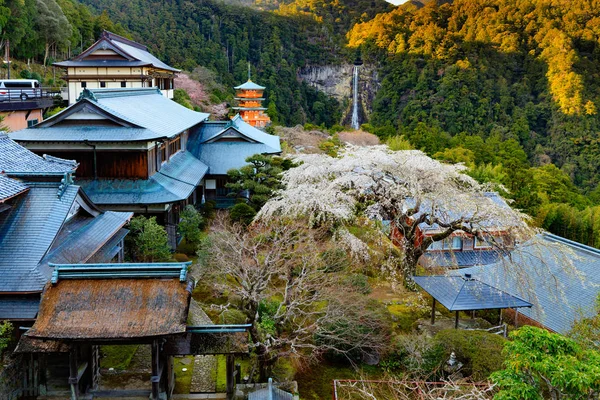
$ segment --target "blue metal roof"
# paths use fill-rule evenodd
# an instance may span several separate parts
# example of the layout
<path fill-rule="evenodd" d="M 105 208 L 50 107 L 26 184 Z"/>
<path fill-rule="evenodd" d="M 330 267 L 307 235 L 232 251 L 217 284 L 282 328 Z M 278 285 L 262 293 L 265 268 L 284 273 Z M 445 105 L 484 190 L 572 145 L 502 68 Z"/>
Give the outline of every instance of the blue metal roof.
<path fill-rule="evenodd" d="M 38 142 L 42 141 L 55 142 L 80 142 L 84 141 L 95 142 L 120 142 L 147 141 L 163 137 L 161 134 L 145 128 L 116 127 L 98 126 L 49 126 L 51 127 L 36 129 L 24 129 L 11 133 L 10 136 L 13 140 L 26 142 L 33 141 Z"/>
<path fill-rule="evenodd" d="M 501 260 L 491 265 L 474 267 L 461 270 L 461 273 L 470 273 L 489 284 L 518 294 L 533 303 L 533 307 L 519 312 L 556 332 L 564 334 L 570 330 L 574 321 L 583 316 L 595 315 L 594 304 L 600 289 L 600 250 L 547 233 L 543 233 L 526 243 L 518 246 L 510 255 L 510 260 Z M 567 260 L 571 260 L 574 268 L 567 267 Z"/>
<path fill-rule="evenodd" d="M 234 89 L 239 90 L 263 90 L 266 88 L 255 83 L 250 80 L 248 80 L 248 81 L 241 85 L 234 87 Z"/>
<path fill-rule="evenodd" d="M 6 172 L 8 176 L 12 172 L 29 172 L 42 173 L 46 172 L 55 173 L 60 173 L 69 172 L 75 170 L 77 166 L 76 162 L 53 157 L 40 157 L 29 150 L 21 146 L 11 139 L 4 133 L 0 132 L 0 172 Z"/>
<path fill-rule="evenodd" d="M 4 201 L 28 190 L 28 187 L 20 182 L 2 175 L 0 175 L 0 203 L 4 202 Z"/>
<path fill-rule="evenodd" d="M 109 180 L 104 179 L 98 180 L 77 180 L 94 203 L 106 205 L 120 205 L 165 204 L 187 199 L 194 191 L 208 170 L 208 167 L 187 151 L 183 151 L 173 156 L 170 161 L 162 165 L 161 170 L 146 180 L 127 180 L 123 179 Z"/>
<path fill-rule="evenodd" d="M 237 169 L 248 164 L 245 159 L 255 154 L 279 154 L 280 151 L 266 145 L 255 143 L 233 142 L 218 142 L 203 144 L 192 149 L 188 147 L 189 150 L 205 164 L 209 166 L 209 174 L 216 175 L 225 175 L 229 169 Z"/>
<path fill-rule="evenodd" d="M 465 278 L 465 276 L 443 276 L 417 276 L 413 277 L 414 281 L 428 293 L 450 311 L 464 311 L 490 309 L 499 309 L 510 308 L 531 307 L 532 304 L 508 293 L 473 278 Z"/>
<path fill-rule="evenodd" d="M 266 388 L 260 389 L 248 394 L 248 400 L 290 400 L 294 399 L 293 394 L 284 391 L 278 388 L 273 385 L 272 379 L 270 377 Z"/>
<path fill-rule="evenodd" d="M 422 256 L 437 266 L 444 267 L 465 267 L 479 265 L 487 265 L 497 262 L 502 256 L 498 250 L 471 250 L 453 251 L 446 250 L 442 251 L 428 251 Z"/>
<path fill-rule="evenodd" d="M 208 130 L 210 130 L 210 136 L 204 129 L 204 125 L 202 128 L 202 136 L 201 143 L 213 142 L 218 140 L 219 136 L 227 132 L 229 128 L 233 129 L 243 136 L 254 142 L 261 143 L 271 147 L 277 152 L 281 152 L 280 139 L 278 136 L 268 134 L 265 132 L 252 126 L 244 121 L 239 114 L 238 114 L 229 121 L 225 123 L 220 131 L 215 132 L 214 128 L 215 124 L 211 124 Z"/>

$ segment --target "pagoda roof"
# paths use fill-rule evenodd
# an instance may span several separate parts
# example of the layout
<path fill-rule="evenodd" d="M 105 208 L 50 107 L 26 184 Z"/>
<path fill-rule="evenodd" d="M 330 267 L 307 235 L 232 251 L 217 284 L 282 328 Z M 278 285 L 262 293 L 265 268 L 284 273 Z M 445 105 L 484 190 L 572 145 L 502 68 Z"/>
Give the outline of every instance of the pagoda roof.
<path fill-rule="evenodd" d="M 263 111 L 267 110 L 267 108 L 261 107 L 232 107 L 232 109 L 236 110 L 245 111 L 243 110 L 252 111 Z"/>
<path fill-rule="evenodd" d="M 52 64 L 60 67 L 97 66 L 152 66 L 156 68 L 174 72 L 179 72 L 181 71 L 166 64 L 150 53 L 146 46 L 131 40 L 107 31 L 103 31 L 99 40 L 98 40 L 87 49 L 77 56 L 70 60 Z M 103 59 L 100 57 L 96 59 L 88 59 L 88 57 L 98 50 L 111 50 L 125 59 L 119 60 Z"/>
<path fill-rule="evenodd" d="M 250 80 L 247 81 L 247 82 L 241 85 L 234 87 L 234 89 L 239 90 L 263 90 L 267 88 L 262 86 L 261 86 L 255 83 Z"/>

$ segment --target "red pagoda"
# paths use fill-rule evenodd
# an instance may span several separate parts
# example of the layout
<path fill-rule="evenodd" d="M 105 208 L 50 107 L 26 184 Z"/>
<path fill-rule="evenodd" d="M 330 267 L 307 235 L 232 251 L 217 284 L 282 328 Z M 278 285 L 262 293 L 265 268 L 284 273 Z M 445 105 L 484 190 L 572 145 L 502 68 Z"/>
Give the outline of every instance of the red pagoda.
<path fill-rule="evenodd" d="M 266 108 L 262 107 L 263 95 L 265 88 L 251 81 L 249 72 L 248 82 L 234 88 L 236 91 L 236 95 L 235 99 L 238 103 L 238 107 L 233 107 L 234 110 L 237 110 L 243 120 L 247 123 L 255 127 L 264 127 L 270 123 L 270 117 L 264 112 Z"/>

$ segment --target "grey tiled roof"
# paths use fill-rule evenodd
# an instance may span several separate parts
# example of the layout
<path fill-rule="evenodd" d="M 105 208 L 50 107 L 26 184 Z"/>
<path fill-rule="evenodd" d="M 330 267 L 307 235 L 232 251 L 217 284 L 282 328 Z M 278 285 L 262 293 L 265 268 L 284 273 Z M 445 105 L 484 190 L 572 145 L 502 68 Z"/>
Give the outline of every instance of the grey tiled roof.
<path fill-rule="evenodd" d="M 26 142 L 30 141 L 71 142 L 80 142 L 84 141 L 97 142 L 118 142 L 147 141 L 165 136 L 151 130 L 143 128 L 113 127 L 87 126 L 69 126 L 67 127 L 59 126 L 36 129 L 24 129 L 11 133 L 10 136 L 13 140 Z"/>
<path fill-rule="evenodd" d="M 254 143 L 234 142 L 219 142 L 203 144 L 193 148 L 187 148 L 205 164 L 209 166 L 209 174 L 216 175 L 225 175 L 229 169 L 237 169 L 247 164 L 245 159 L 255 154 L 279 154 L 279 151 L 267 145 Z"/>
<path fill-rule="evenodd" d="M 29 296 L 21 295 L 12 295 L 10 296 L 0 296 L 0 319 L 3 320 L 7 319 L 12 320 L 34 320 L 38 312 L 40 299 L 38 295 Z"/>
<path fill-rule="evenodd" d="M 98 60 L 94 61 L 90 60 L 84 60 L 80 61 L 72 60 L 61 61 L 53 64 L 60 67 L 94 67 L 98 66 L 105 67 L 138 67 L 152 65 L 146 61 L 137 61 L 115 60 Z"/>
<path fill-rule="evenodd" d="M 11 139 L 4 133 L 0 132 L 0 172 L 32 172 L 36 173 L 53 172 L 68 172 L 73 171 L 76 167 L 75 161 L 64 160 L 54 157 L 40 157 L 29 150 L 21 146 Z"/>
<path fill-rule="evenodd" d="M 54 184 L 43 185 L 39 184 L 30 184 L 30 189 L 27 194 L 18 198 L 11 209 L 0 214 L 0 273 L 2 277 L 0 281 L 0 292 L 38 291 L 42 289 L 47 279 L 37 268 L 38 264 L 45 255 L 58 233 L 77 195 L 79 186 L 69 185 L 61 197 L 57 197 L 58 185 Z"/>
<path fill-rule="evenodd" d="M 109 263 L 118 253 L 120 251 L 119 244 L 127 235 L 129 232 L 129 230 L 122 228 L 97 252 L 88 260 L 88 263 Z"/>
<path fill-rule="evenodd" d="M 0 203 L 19 194 L 24 192 L 28 190 L 27 186 L 18 181 L 7 177 L 3 175 L 0 175 Z"/>
<path fill-rule="evenodd" d="M 491 285 L 516 293 L 533 304 L 532 309 L 524 309 L 520 312 L 558 333 L 567 333 L 576 319 L 581 315 L 591 316 L 594 312 L 593 307 L 597 296 L 600 291 L 600 250 L 589 247 L 548 233 L 544 233 L 524 244 L 517 247 L 511 254 L 511 261 L 503 260 L 488 266 L 473 267 L 461 270 L 461 273 L 470 273 L 475 277 Z M 568 267 L 570 259 L 575 269 Z"/>
<path fill-rule="evenodd" d="M 462 276 L 417 276 L 413 277 L 414 281 L 428 293 L 450 311 L 463 311 L 493 309 L 499 309 L 521 307 L 530 307 L 531 303 L 525 301 L 513 295 L 475 279 L 467 279 Z"/>
<path fill-rule="evenodd" d="M 206 166 L 187 151 L 183 151 L 173 156 L 170 161 L 162 166 L 161 170 L 146 180 L 77 180 L 87 195 L 97 204 L 110 205 L 133 204 L 165 204 L 187 199 L 193 192 L 208 170 Z"/>
<path fill-rule="evenodd" d="M 202 126 L 202 135 L 201 144 L 215 139 L 229 128 L 233 128 L 239 133 L 253 141 L 272 147 L 275 153 L 281 151 L 280 142 L 280 137 L 268 134 L 254 127 L 243 120 L 239 114 L 230 121 L 223 124 L 221 130 L 217 131 L 215 129 L 216 124 L 212 124 L 206 129 Z"/>
<path fill-rule="evenodd" d="M 437 266 L 444 267 L 453 267 L 451 266 L 465 267 L 479 265 L 487 265 L 498 261 L 501 256 L 498 250 L 464 250 L 460 251 L 428 251 L 422 256 Z"/>

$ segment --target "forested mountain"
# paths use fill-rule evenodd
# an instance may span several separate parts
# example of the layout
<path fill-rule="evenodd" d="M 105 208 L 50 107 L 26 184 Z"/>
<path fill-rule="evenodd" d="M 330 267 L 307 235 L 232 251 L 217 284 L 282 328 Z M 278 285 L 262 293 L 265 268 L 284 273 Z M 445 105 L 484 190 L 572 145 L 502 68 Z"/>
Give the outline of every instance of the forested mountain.
<path fill-rule="evenodd" d="M 167 2 L 155 0 L 83 0 L 98 11 L 106 10 L 112 19 L 119 22 L 137 39 L 148 46 L 152 51 L 171 65 L 190 70 L 199 64 L 217 72 L 224 86 L 232 87 L 247 80 L 247 62 L 253 66 L 253 79 L 267 87 L 266 95 L 270 114 L 273 121 L 287 125 L 303 124 L 307 122 L 323 123 L 330 126 L 340 120 L 339 107 L 336 101 L 298 81 L 296 77 L 298 68 L 308 64 L 337 63 L 342 46 L 341 37 L 333 35 L 330 30 L 310 16 L 286 17 L 245 7 L 234 6 L 212 0 L 199 2 Z"/>
<path fill-rule="evenodd" d="M 349 46 L 361 49 L 364 60 L 379 65 L 383 82 L 375 101 L 371 124 L 380 136 L 403 134 L 417 147 L 450 161 L 464 161 L 478 179 L 497 181 L 507 186 L 517 206 L 538 217 L 543 225 L 572 238 L 596 245 L 600 244 L 600 232 L 594 221 L 597 211 L 584 208 L 597 204 L 600 176 L 599 117 L 597 107 L 600 103 L 600 1 L 528 0 L 457 0 L 441 5 L 432 2 L 420 7 L 408 4 L 377 16 L 373 20 L 355 25 L 347 35 Z"/>

